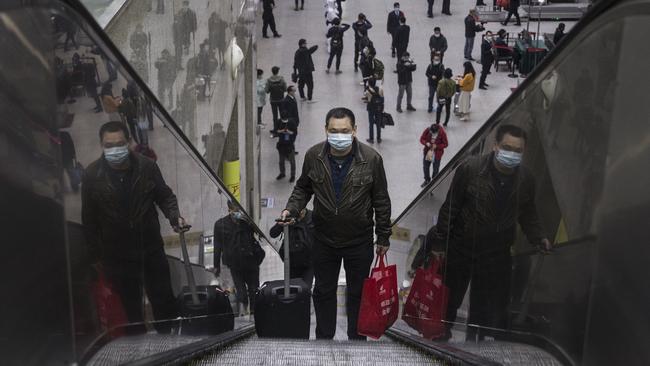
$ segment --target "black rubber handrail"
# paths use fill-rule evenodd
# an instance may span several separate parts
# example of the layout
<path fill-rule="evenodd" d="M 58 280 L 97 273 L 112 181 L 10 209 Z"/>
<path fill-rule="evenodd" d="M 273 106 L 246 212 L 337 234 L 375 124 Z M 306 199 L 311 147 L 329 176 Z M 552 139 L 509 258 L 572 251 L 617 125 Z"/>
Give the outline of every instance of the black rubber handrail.
<path fill-rule="evenodd" d="M 461 164 L 475 144 L 501 120 L 501 116 L 509 109 L 511 104 L 522 98 L 528 88 L 535 85 L 534 82 L 537 77 L 545 71 L 546 67 L 550 64 L 563 53 L 565 49 L 569 49 L 569 43 L 573 47 L 572 40 L 578 37 L 585 28 L 594 20 L 603 14 L 611 7 L 617 4 L 617 0 L 602 0 L 593 6 L 574 27 L 570 30 L 559 44 L 545 56 L 537 66 L 533 69 L 519 86 L 514 91 L 463 146 L 446 165 L 400 214 L 393 222 L 393 226 L 398 224 L 401 219 L 405 216 L 427 195 Z"/>
<path fill-rule="evenodd" d="M 551 252 L 545 254 L 552 254 L 556 250 L 560 250 L 567 247 L 574 246 L 579 244 L 583 244 L 587 242 L 593 242 L 596 240 L 597 236 L 593 234 L 588 234 L 581 237 L 554 244 Z M 542 253 L 539 248 L 534 249 L 530 249 L 517 253 L 512 257 L 517 257 L 530 256 Z"/>
<path fill-rule="evenodd" d="M 496 366 L 501 364 L 488 358 L 482 357 L 475 354 L 464 351 L 447 344 L 434 342 L 398 329 L 388 329 L 385 334 L 391 338 L 403 343 L 455 365 L 472 366 Z"/>
<path fill-rule="evenodd" d="M 205 339 L 137 360 L 123 364 L 130 366 L 159 365 L 174 365 L 185 364 L 191 360 L 247 337 L 254 335 L 255 331 L 254 325 L 250 324 L 235 330 L 224 333 Z"/>

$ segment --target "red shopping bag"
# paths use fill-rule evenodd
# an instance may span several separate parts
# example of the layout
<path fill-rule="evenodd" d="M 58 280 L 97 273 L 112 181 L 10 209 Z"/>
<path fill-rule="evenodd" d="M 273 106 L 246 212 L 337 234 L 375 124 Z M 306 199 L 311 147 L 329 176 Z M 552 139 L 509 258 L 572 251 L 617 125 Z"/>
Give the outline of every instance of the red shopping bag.
<path fill-rule="evenodd" d="M 119 327 L 127 324 L 128 320 L 119 295 L 114 289 L 101 270 L 98 273 L 98 279 L 91 286 L 92 295 L 96 305 L 100 323 L 103 330 L 108 331 L 109 338 L 113 339 L 125 335 L 125 331 L 123 327 Z"/>
<path fill-rule="evenodd" d="M 369 278 L 365 279 L 363 287 L 357 329 L 358 334 L 370 337 L 376 339 L 380 338 L 387 329 L 397 320 L 399 313 L 397 282 L 396 265 L 392 265 L 386 266 L 384 260 L 385 255 L 379 257 L 375 262 L 375 266 L 372 270 Z"/>
<path fill-rule="evenodd" d="M 442 277 L 438 272 L 440 265 L 440 259 L 434 259 L 429 267 L 425 269 L 421 268 L 417 269 L 415 277 L 409 294 L 403 309 L 402 319 L 413 328 L 422 334 L 425 339 L 435 339 L 444 336 L 445 332 L 445 326 L 443 322 L 446 312 L 449 289 L 443 284 Z"/>
<path fill-rule="evenodd" d="M 507 9 L 509 8 L 509 0 L 497 0 L 496 5 L 502 8 Z"/>

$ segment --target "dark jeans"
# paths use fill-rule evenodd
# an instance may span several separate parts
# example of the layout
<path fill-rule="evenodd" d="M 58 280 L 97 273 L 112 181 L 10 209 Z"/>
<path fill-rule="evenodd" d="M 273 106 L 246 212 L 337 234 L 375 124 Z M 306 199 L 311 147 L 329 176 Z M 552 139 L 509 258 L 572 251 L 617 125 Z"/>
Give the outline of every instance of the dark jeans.
<path fill-rule="evenodd" d="M 295 0 L 295 7 L 298 8 L 299 4 L 299 0 Z M 300 3 L 301 7 L 304 7 L 304 0 L 300 0 Z"/>
<path fill-rule="evenodd" d="M 433 102 L 436 92 L 437 88 L 437 84 L 433 86 L 429 85 L 428 104 L 428 111 L 433 111 Z"/>
<path fill-rule="evenodd" d="M 336 70 L 340 70 L 341 57 L 343 49 L 343 47 L 339 47 L 337 48 L 332 48 L 329 57 L 327 65 L 328 71 L 330 68 L 333 60 L 336 55 Z"/>
<path fill-rule="evenodd" d="M 427 0 L 428 2 L 427 15 L 429 16 L 433 16 L 433 11 L 432 9 L 434 4 L 434 0 Z"/>
<path fill-rule="evenodd" d="M 470 298 L 470 306 L 468 323 L 483 326 L 505 329 L 507 322 L 507 309 L 509 300 L 511 273 L 511 257 L 509 249 L 481 255 L 475 252 L 471 254 L 464 250 L 460 250 L 452 244 L 447 252 L 446 274 L 444 283 L 450 288 L 446 320 L 452 322 L 456 321 L 456 313 L 462 302 L 468 287 L 471 281 Z M 475 337 L 477 329 L 468 329 L 466 337 L 469 341 Z M 486 332 L 478 336 L 482 339 Z M 453 326 L 449 323 L 448 330 Z"/>
<path fill-rule="evenodd" d="M 267 36 L 267 30 L 270 25 L 271 32 L 275 35 L 279 34 L 278 33 L 276 29 L 276 25 L 273 13 L 269 15 L 263 15 L 263 23 L 262 30 L 263 36 Z"/>
<path fill-rule="evenodd" d="M 262 118 L 263 106 L 258 106 L 257 109 L 257 122 L 258 124 L 262 124 Z"/>
<path fill-rule="evenodd" d="M 143 287 L 151 304 L 155 320 L 175 319 L 178 315 L 177 303 L 172 291 L 169 267 L 165 253 L 161 248 L 158 252 L 145 254 L 143 261 L 113 261 L 102 263 L 105 275 L 119 295 L 128 319 L 129 323 L 144 322 L 143 312 L 144 308 L 143 293 Z M 159 333 L 170 333 L 172 322 L 168 323 L 157 323 L 153 325 Z M 144 333 L 146 330 L 144 325 L 140 325 L 126 328 L 127 333 L 132 334 Z"/>
<path fill-rule="evenodd" d="M 451 13 L 450 12 L 450 0 L 443 0 L 442 5 L 442 13 L 447 14 Z"/>
<path fill-rule="evenodd" d="M 423 159 L 423 169 L 424 177 L 425 181 L 429 181 L 435 177 L 439 171 L 440 163 L 440 159 L 435 159 L 435 156 L 433 161 L 429 161 L 425 159 Z M 432 170 L 430 169 L 432 166 Z"/>
<path fill-rule="evenodd" d="M 485 83 L 487 76 L 490 71 L 492 64 L 493 63 L 485 63 L 481 65 L 483 66 L 482 67 L 480 79 L 479 86 L 483 86 Z"/>
<path fill-rule="evenodd" d="M 436 112 L 436 124 L 440 124 L 440 119 L 443 107 L 445 108 L 446 113 L 445 120 L 444 124 L 446 125 L 449 121 L 450 117 L 451 105 L 451 97 L 447 98 L 438 98 L 438 104 Z M 444 99 L 445 102 L 444 105 L 440 102 Z"/>
<path fill-rule="evenodd" d="M 359 59 L 360 55 L 363 50 L 360 47 L 360 46 L 359 42 L 355 40 L 354 51 L 354 63 L 355 69 L 357 69 L 359 65 Z"/>
<path fill-rule="evenodd" d="M 282 101 L 271 101 L 270 103 L 272 111 L 273 119 L 273 130 L 270 132 L 274 133 L 276 132 L 279 126 L 280 119 L 279 118 L 280 109 L 282 104 Z"/>
<path fill-rule="evenodd" d="M 245 307 L 249 304 L 254 304 L 254 301 L 256 292 L 259 287 L 259 267 L 256 267 L 247 269 L 230 268 L 231 275 L 236 289 L 236 296 L 237 302 L 241 304 Z M 253 313 L 254 307 L 252 305 L 249 312 Z"/>
<path fill-rule="evenodd" d="M 347 331 L 349 339 L 365 340 L 367 338 L 357 334 L 357 325 L 363 282 L 368 275 L 374 255 L 372 241 L 352 247 L 334 248 L 317 241 L 314 244 L 314 271 L 316 280 L 313 295 L 317 324 L 316 329 L 316 339 L 333 339 L 336 330 L 337 308 L 337 292 L 339 272 L 342 260 L 345 269 L 347 286 L 346 295 L 347 318 L 348 322 Z"/>
<path fill-rule="evenodd" d="M 516 24 L 520 24 L 520 17 L 518 11 L 518 7 L 513 10 L 511 9 L 510 8 L 508 14 L 504 22 L 506 24 L 508 23 L 511 18 L 511 17 L 514 13 L 517 22 L 516 23 Z"/>
<path fill-rule="evenodd" d="M 279 162 L 280 174 L 286 174 L 285 161 L 288 160 L 290 164 L 291 173 L 290 177 L 295 177 L 296 168 L 294 148 L 289 151 L 279 151 Z M 280 136 L 284 136 L 281 133 Z"/>
<path fill-rule="evenodd" d="M 307 87 L 307 99 L 312 101 L 314 83 L 313 80 L 313 75 L 310 71 L 309 73 L 299 75 L 298 88 L 299 93 L 301 98 L 304 99 L 305 97 L 304 90 L 305 84 Z"/>
<path fill-rule="evenodd" d="M 381 118 L 381 114 L 371 110 L 368 111 L 369 127 L 369 138 L 374 141 L 374 130 L 376 127 L 377 133 L 377 140 L 381 140 L 381 127 L 379 118 Z"/>

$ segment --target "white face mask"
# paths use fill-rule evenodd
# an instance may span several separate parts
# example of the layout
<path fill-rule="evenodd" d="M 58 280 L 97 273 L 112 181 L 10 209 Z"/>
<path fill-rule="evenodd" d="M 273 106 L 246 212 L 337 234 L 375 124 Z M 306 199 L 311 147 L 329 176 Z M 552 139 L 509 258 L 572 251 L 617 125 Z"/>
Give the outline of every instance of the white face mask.
<path fill-rule="evenodd" d="M 435 65 L 439 65 L 440 64 L 440 60 L 433 60 L 433 64 Z"/>
<path fill-rule="evenodd" d="M 522 158 L 523 154 L 521 153 L 500 149 L 499 148 L 495 155 L 496 160 L 503 166 L 511 169 L 516 167 L 520 165 Z"/>
<path fill-rule="evenodd" d="M 328 133 L 328 142 L 332 148 L 339 151 L 343 151 L 351 146 L 353 141 L 353 133 L 346 134 L 340 133 Z"/>
<path fill-rule="evenodd" d="M 108 148 L 104 148 L 104 157 L 109 164 L 116 165 L 120 165 L 128 158 L 129 154 L 128 145 L 122 145 L 124 146 L 119 146 Z"/>

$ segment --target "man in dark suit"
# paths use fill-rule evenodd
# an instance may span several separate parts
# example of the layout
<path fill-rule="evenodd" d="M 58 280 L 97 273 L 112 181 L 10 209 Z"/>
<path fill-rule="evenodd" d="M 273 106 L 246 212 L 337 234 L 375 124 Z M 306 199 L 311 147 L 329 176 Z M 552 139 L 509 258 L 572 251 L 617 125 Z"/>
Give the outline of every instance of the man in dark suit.
<path fill-rule="evenodd" d="M 287 94 L 284 99 L 281 106 L 280 113 L 282 120 L 290 120 L 294 122 L 298 126 L 300 122 L 299 118 L 297 102 L 295 98 L 295 94 L 296 90 L 295 86 L 291 85 L 287 87 Z"/>
<path fill-rule="evenodd" d="M 392 40 L 391 47 L 392 53 L 392 57 L 396 56 L 395 36 L 395 32 L 401 23 L 399 22 L 400 18 L 404 17 L 404 13 L 400 9 L 400 5 L 397 1 L 394 4 L 394 10 L 388 14 L 387 23 L 387 33 L 391 34 Z"/>
<path fill-rule="evenodd" d="M 410 35 L 410 26 L 405 24 L 406 18 L 402 16 L 399 21 L 400 21 L 400 25 L 396 30 L 394 40 L 398 61 L 402 58 L 406 52 L 408 48 L 409 41 Z"/>
<path fill-rule="evenodd" d="M 312 101 L 313 89 L 314 85 L 312 72 L 315 70 L 313 61 L 311 56 L 318 48 L 317 44 L 309 48 L 307 46 L 307 41 L 304 39 L 299 39 L 299 49 L 295 52 L 294 59 L 293 70 L 298 76 L 298 86 L 301 99 L 305 101 L 304 86 L 307 85 L 307 97 L 308 101 Z"/>
<path fill-rule="evenodd" d="M 299 122 L 297 104 L 295 98 L 295 86 L 289 86 L 287 89 L 287 94 L 283 102 L 281 113 L 282 118 L 278 132 L 278 141 L 276 145 L 279 155 L 279 162 L 280 174 L 275 178 L 278 180 L 285 178 L 285 161 L 288 160 L 290 164 L 290 177 L 289 182 L 293 183 L 295 180 L 296 165 L 295 160 L 295 141 L 298 133 L 297 129 Z"/>
<path fill-rule="evenodd" d="M 486 80 L 487 76 L 490 72 L 490 68 L 494 62 L 494 56 L 492 52 L 493 35 L 491 31 L 487 31 L 481 45 L 481 62 L 482 68 L 479 85 L 479 89 L 487 90 L 488 84 L 486 84 Z"/>
<path fill-rule="evenodd" d="M 263 0 L 263 12 L 262 16 L 263 22 L 262 32 L 263 34 L 263 38 L 269 38 L 267 34 L 267 30 L 270 25 L 270 27 L 274 37 L 278 38 L 282 36 L 277 32 L 276 27 L 275 19 L 274 17 L 273 10 L 275 6 L 275 0 Z"/>

